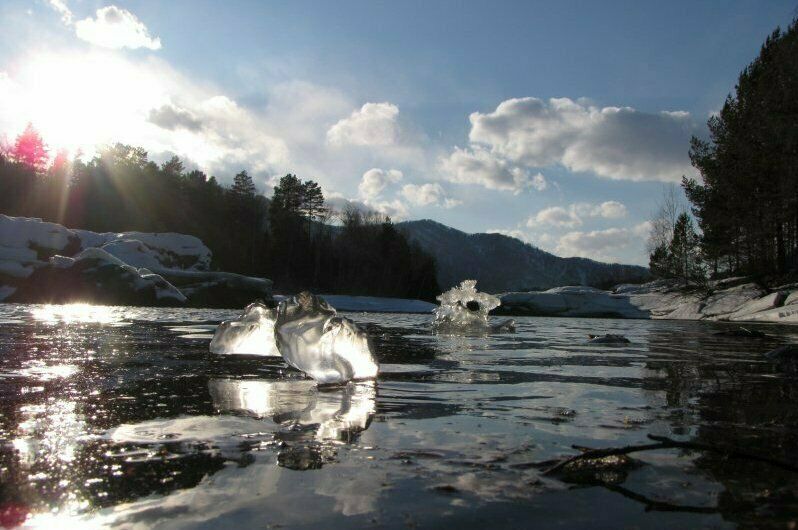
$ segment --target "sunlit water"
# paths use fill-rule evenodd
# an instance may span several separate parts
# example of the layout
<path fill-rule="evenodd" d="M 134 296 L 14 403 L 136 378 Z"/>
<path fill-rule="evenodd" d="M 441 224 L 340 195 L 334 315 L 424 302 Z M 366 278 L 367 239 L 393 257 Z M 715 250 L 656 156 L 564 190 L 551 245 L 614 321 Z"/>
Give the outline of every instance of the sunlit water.
<path fill-rule="evenodd" d="M 602 447 L 645 442 L 649 433 L 713 444 L 728 444 L 795 463 L 798 446 L 798 378 L 762 359 L 761 353 L 780 343 L 798 341 L 797 327 L 757 326 L 773 337 L 762 340 L 724 338 L 712 335 L 729 324 L 591 319 L 519 318 L 517 334 L 462 337 L 431 334 L 426 315 L 347 314 L 367 328 L 382 370 L 378 382 L 322 391 L 276 358 L 210 355 L 207 347 L 217 322 L 235 317 L 240 311 L 0 305 L 0 524 L 48 528 L 256 528 L 301 527 L 611 528 L 771 526 L 781 528 L 798 517 L 798 476 L 762 464 L 673 450 L 635 454 L 641 465 L 601 481 L 575 483 L 544 475 L 532 463 L 576 453 L 571 445 Z M 586 345 L 587 334 L 623 333 L 632 341 L 627 346 Z"/>

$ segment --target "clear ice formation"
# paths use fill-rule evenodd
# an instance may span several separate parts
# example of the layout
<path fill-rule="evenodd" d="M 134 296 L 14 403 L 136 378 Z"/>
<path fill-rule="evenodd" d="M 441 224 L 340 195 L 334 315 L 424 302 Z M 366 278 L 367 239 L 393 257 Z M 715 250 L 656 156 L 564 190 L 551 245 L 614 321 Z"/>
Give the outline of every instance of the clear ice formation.
<path fill-rule="evenodd" d="M 275 328 L 275 337 L 279 351 L 288 364 L 305 373 L 321 384 L 339 384 L 347 381 L 376 378 L 378 366 L 369 348 L 366 334 L 349 319 L 337 316 L 335 310 L 321 298 L 308 292 L 302 292 L 281 302 L 278 307 Z"/>
<path fill-rule="evenodd" d="M 476 280 L 465 280 L 457 287 L 453 288 L 437 297 L 440 305 L 434 312 L 433 326 L 440 330 L 515 331 L 515 323 L 511 318 L 496 325 L 491 326 L 488 320 L 488 315 L 490 311 L 501 305 L 500 299 L 487 293 L 483 293 L 476 290 Z"/>
<path fill-rule="evenodd" d="M 243 314 L 239 319 L 222 322 L 218 327 L 210 344 L 210 352 L 217 354 L 243 354 L 263 356 L 279 356 L 274 334 L 275 318 L 275 311 L 257 302 L 247 306 Z"/>

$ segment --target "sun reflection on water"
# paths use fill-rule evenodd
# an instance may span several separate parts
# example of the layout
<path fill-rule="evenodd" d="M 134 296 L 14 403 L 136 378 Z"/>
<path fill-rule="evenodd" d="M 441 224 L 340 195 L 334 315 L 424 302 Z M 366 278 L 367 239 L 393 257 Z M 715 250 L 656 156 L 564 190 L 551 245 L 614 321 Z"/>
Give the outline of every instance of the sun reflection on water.
<path fill-rule="evenodd" d="M 121 313 L 113 307 L 80 303 L 59 305 L 55 303 L 33 308 L 29 311 L 35 320 L 47 323 L 54 324 L 63 323 L 67 324 L 78 323 L 90 323 L 109 324 L 121 321 Z"/>

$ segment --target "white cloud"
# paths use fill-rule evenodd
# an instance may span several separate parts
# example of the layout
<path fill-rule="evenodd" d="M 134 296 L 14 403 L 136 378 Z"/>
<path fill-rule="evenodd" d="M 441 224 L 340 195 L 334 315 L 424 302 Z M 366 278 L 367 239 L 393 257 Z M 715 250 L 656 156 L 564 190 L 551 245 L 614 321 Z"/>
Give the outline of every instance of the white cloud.
<path fill-rule="evenodd" d="M 97 9 L 95 18 L 88 17 L 75 23 L 75 29 L 77 37 L 94 45 L 112 49 L 129 48 L 133 49 L 142 48 L 157 50 L 161 48 L 160 38 L 151 36 L 146 26 L 131 12 L 113 5 Z M 51 0 L 51 5 L 62 14 L 62 21 L 65 16 L 61 8 L 68 10 L 61 0 Z M 71 23 L 71 12 L 68 19 Z"/>
<path fill-rule="evenodd" d="M 372 200 L 378 197 L 386 187 L 387 185 L 401 181 L 403 177 L 402 172 L 394 169 L 386 170 L 375 168 L 371 168 L 363 174 L 362 179 L 358 187 L 359 192 L 361 197 L 367 200 Z"/>
<path fill-rule="evenodd" d="M 557 206 L 545 208 L 526 220 L 526 226 L 531 228 L 546 225 L 571 228 L 583 225 L 583 219 L 587 217 L 611 219 L 617 219 L 625 217 L 628 213 L 625 205 L 617 201 L 606 201 L 597 205 L 589 203 L 573 203 L 567 208 Z"/>
<path fill-rule="evenodd" d="M 617 219 L 626 217 L 628 213 L 626 206 L 618 201 L 606 201 L 596 207 L 598 216 L 609 219 Z"/>
<path fill-rule="evenodd" d="M 440 160 L 439 167 L 444 178 L 452 182 L 464 184 L 478 184 L 490 189 L 511 191 L 517 194 L 527 188 L 533 188 L 539 191 L 547 189 L 547 182 L 544 176 L 540 173 L 532 175 L 529 171 L 513 164 L 483 148 L 465 149 L 455 147 L 450 155 Z"/>
<path fill-rule="evenodd" d="M 520 167 L 537 168 L 559 165 L 576 172 L 592 172 L 611 179 L 642 181 L 646 180 L 677 181 L 685 174 L 694 174 L 688 156 L 689 138 L 697 130 L 689 113 L 683 111 L 650 113 L 639 111 L 629 107 L 595 107 L 582 100 L 576 101 L 566 98 L 554 98 L 547 101 L 532 97 L 505 100 L 492 112 L 470 114 L 471 128 L 469 139 L 473 146 L 485 146 L 494 157 L 501 157 Z"/>
<path fill-rule="evenodd" d="M 69 8 L 63 0 L 49 0 L 49 4 L 51 7 L 53 9 L 61 15 L 62 22 L 66 25 L 71 25 L 73 18 L 73 14 Z"/>
<path fill-rule="evenodd" d="M 605 261 L 619 261 L 618 254 L 632 252 L 637 256 L 644 256 L 643 248 L 649 227 L 649 222 L 644 222 L 629 228 L 611 228 L 603 230 L 583 231 L 575 231 L 569 232 L 559 238 L 555 250 L 558 255 L 565 256 L 578 256 Z"/>
<path fill-rule="evenodd" d="M 331 145 L 338 146 L 350 145 L 363 146 L 387 146 L 395 144 L 399 138 L 399 127 L 397 121 L 399 109 L 396 105 L 386 103 L 366 103 L 359 109 L 355 111 L 348 117 L 340 120 L 327 130 L 327 140 Z"/>
<path fill-rule="evenodd" d="M 555 206 L 543 209 L 535 215 L 530 217 L 526 222 L 527 226 L 531 228 L 543 225 L 549 225 L 559 227 L 573 227 L 580 226 L 582 222 L 581 218 L 574 212 L 573 208 L 567 210 L 562 207 Z"/>
<path fill-rule="evenodd" d="M 445 191 L 441 185 L 437 183 L 426 183 L 421 185 L 409 184 L 403 186 L 401 193 L 408 202 L 417 206 L 428 206 L 432 205 L 441 206 L 448 209 L 458 206 L 462 202 L 447 197 Z"/>

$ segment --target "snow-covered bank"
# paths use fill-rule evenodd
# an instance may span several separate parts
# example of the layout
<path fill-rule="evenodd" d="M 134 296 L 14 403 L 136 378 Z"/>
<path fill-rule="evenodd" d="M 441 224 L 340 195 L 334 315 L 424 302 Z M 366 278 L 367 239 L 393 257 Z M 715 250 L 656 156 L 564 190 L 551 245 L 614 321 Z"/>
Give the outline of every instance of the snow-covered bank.
<path fill-rule="evenodd" d="M 659 319 L 708 320 L 745 322 L 750 321 L 798 323 L 798 285 L 786 286 L 771 290 L 767 290 L 756 284 L 742 279 L 733 279 L 716 283 L 709 291 L 689 290 L 668 281 L 657 281 L 639 285 L 621 285 L 609 292 L 587 287 L 562 287 L 540 292 L 506 293 L 501 295 L 502 305 L 496 312 L 505 314 L 574 317 L 648 318 Z"/>
<path fill-rule="evenodd" d="M 59 302 L 82 301 L 127 305 L 183 305 L 210 307 L 242 307 L 256 299 L 271 299 L 272 282 L 268 279 L 245 277 L 237 274 L 209 271 L 212 253 L 197 237 L 175 233 L 145 233 L 139 232 L 99 233 L 83 230 L 71 230 L 61 225 L 32 218 L 9 217 L 0 214 L 0 302 Z"/>

